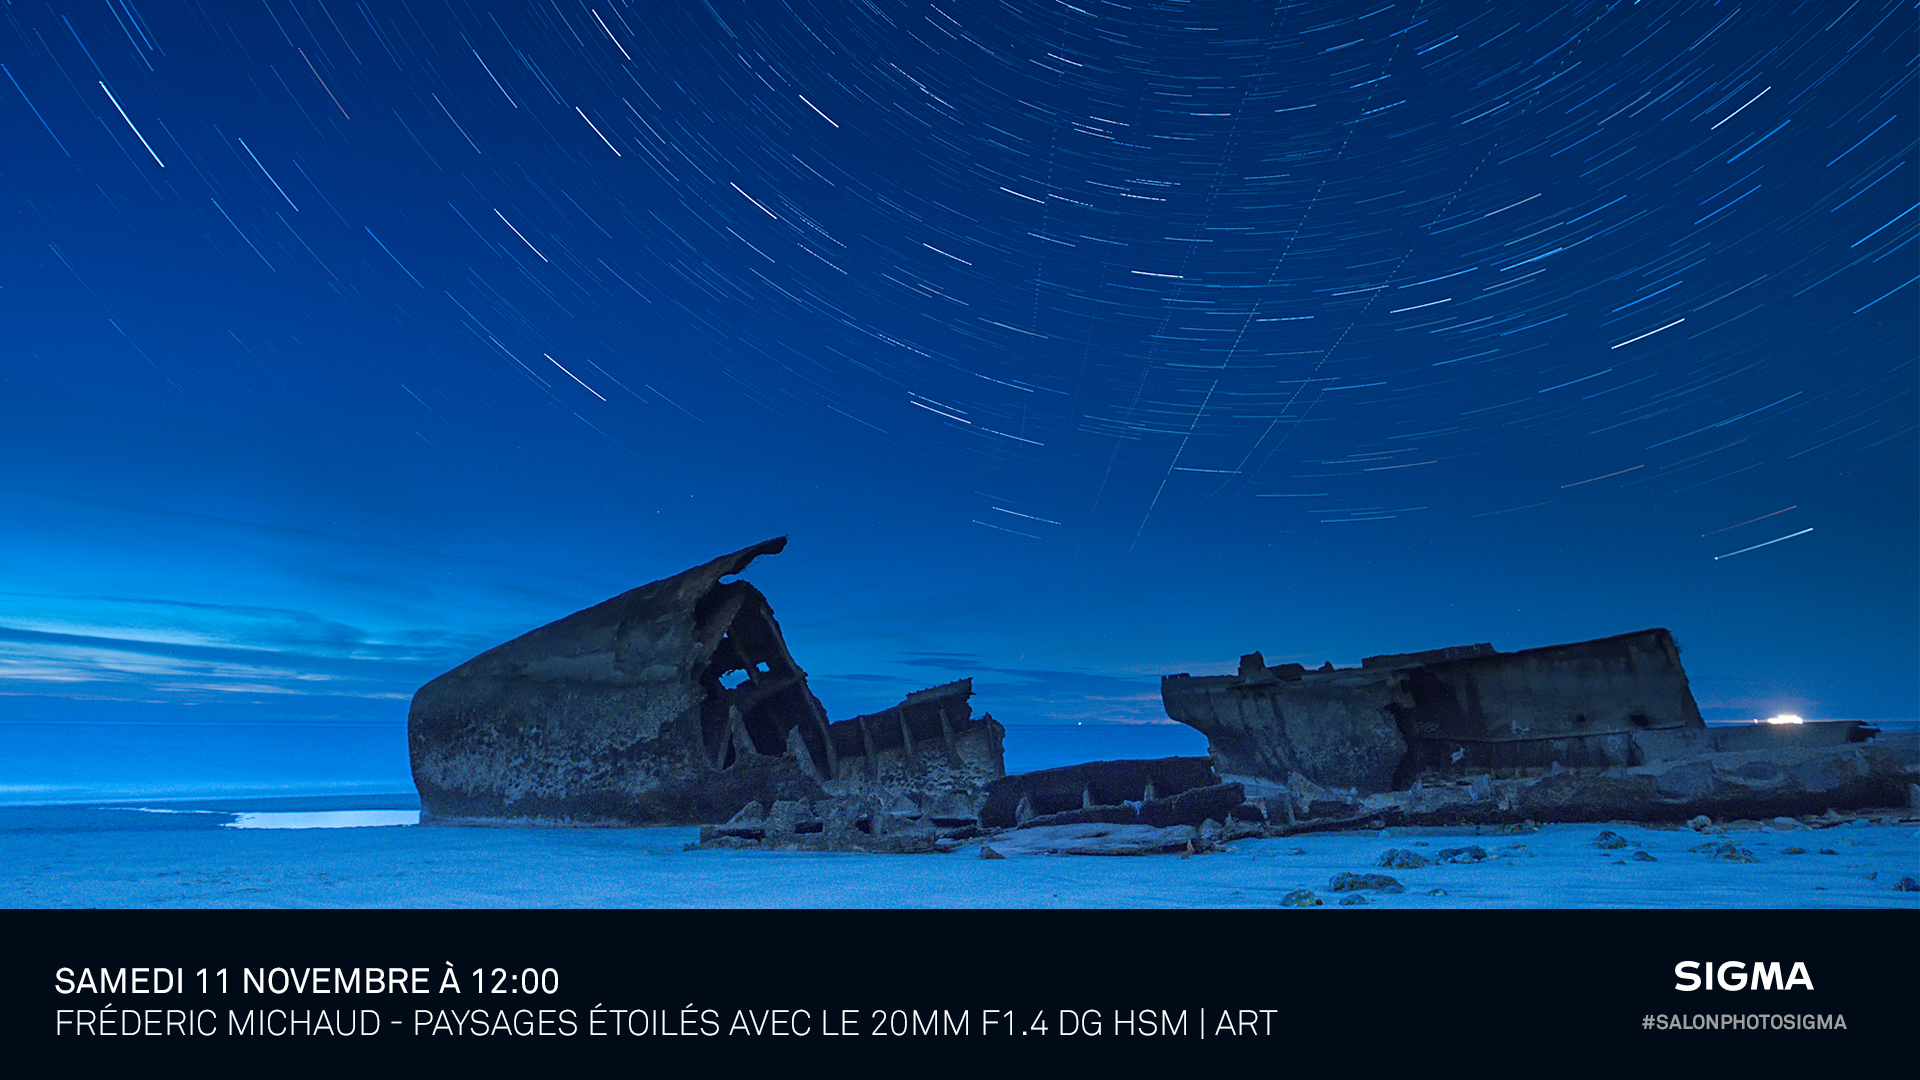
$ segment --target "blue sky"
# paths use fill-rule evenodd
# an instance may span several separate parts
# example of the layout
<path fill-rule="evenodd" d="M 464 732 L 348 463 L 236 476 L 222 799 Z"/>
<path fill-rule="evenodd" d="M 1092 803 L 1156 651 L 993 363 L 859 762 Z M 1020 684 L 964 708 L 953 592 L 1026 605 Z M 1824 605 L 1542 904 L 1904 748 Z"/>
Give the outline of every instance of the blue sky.
<path fill-rule="evenodd" d="M 791 546 L 751 568 L 832 716 L 883 708 L 909 689 L 973 675 L 977 705 L 1010 723 L 1159 720 L 1158 675 L 1228 671 L 1243 651 L 1312 664 L 1482 640 L 1510 649 L 1669 626 L 1708 718 L 1920 716 L 1915 390 L 1914 10 L 1897 5 L 1362 4 L 738 3 L 664 9 L 607 3 L 196 6 L 113 3 L 12 9 L 1 37 L 0 314 L 0 717 L 402 720 L 413 688 L 490 645 L 633 586 L 778 534 Z"/>

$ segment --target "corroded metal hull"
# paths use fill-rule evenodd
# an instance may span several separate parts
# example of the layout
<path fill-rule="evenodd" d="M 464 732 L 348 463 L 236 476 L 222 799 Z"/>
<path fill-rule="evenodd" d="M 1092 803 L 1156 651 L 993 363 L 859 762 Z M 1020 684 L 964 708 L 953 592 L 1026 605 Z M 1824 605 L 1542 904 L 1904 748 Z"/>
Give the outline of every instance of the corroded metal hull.
<path fill-rule="evenodd" d="M 583 824 L 701 823 L 724 820 L 748 803 L 815 799 L 864 791 L 976 793 L 1003 772 L 1000 724 L 970 715 L 970 679 L 919 692 L 886 713 L 831 724 L 789 652 L 767 599 L 747 581 L 728 581 L 757 557 L 780 552 L 786 539 L 777 538 L 635 589 L 506 642 L 434 679 L 416 693 L 409 712 L 409 755 L 425 821 L 441 823 L 561 822 Z"/>
<path fill-rule="evenodd" d="M 1295 774 L 1323 787 L 1368 793 L 1405 789 L 1423 777 L 1526 776 L 1558 770 L 1589 771 L 1643 764 L 1647 754 L 1636 737 L 1704 730 L 1672 637 L 1665 629 L 1652 629 L 1590 641 L 1501 653 L 1486 644 L 1367 659 L 1361 668 L 1310 672 L 1298 665 L 1266 666 L 1257 653 L 1244 657 L 1238 675 L 1199 678 L 1183 674 L 1162 678 L 1163 699 L 1169 716 L 1205 732 L 1221 779 L 1241 780 L 1255 787 L 1285 786 Z"/>

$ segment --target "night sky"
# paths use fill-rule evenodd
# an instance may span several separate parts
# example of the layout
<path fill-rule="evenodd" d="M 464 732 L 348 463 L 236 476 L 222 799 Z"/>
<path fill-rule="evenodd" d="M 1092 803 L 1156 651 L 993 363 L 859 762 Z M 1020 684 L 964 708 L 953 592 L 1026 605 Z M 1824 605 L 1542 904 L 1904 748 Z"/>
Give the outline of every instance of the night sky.
<path fill-rule="evenodd" d="M 11 0 L 0 49 L 0 718 L 393 721 L 422 682 L 494 644 L 613 594 L 779 534 L 791 544 L 750 569 L 832 717 L 880 709 L 916 688 L 973 675 L 977 708 L 1017 724 L 1161 720 L 1158 675 L 1228 673 L 1244 651 L 1309 664 L 1486 640 L 1505 650 L 1669 626 L 1707 719 L 1920 717 L 1916 363 L 1916 8 L 1897 2 L 1284 3 L 923 0 L 499 0 Z"/>

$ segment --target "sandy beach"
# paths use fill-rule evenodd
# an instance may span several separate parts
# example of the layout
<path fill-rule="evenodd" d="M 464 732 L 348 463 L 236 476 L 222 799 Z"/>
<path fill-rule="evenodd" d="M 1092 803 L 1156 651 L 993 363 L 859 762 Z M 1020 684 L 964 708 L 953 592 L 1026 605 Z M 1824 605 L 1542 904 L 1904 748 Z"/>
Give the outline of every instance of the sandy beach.
<path fill-rule="evenodd" d="M 372 825 L 357 827 L 259 827 L 341 819 L 343 812 L 286 801 L 205 808 L 0 807 L 0 904 L 10 907 L 367 908 L 1273 908 L 1298 890 L 1311 890 L 1327 908 L 1920 908 L 1920 892 L 1897 888 L 1920 871 L 1920 819 L 1906 811 L 1695 827 L 1615 823 L 1545 824 L 1532 831 L 1412 828 L 1235 841 L 1207 854 L 1116 857 L 1048 854 L 1048 848 L 1089 839 L 1048 829 L 1017 830 L 990 841 L 1004 859 L 982 859 L 979 840 L 931 855 L 691 850 L 697 828 L 473 828 Z M 1332 889 L 1335 874 L 1392 876 L 1405 891 Z M 1468 852 L 1426 866 L 1382 867 L 1382 856 L 1395 848 L 1430 860 L 1461 847 Z M 406 820 L 403 798 L 357 810 L 361 820 Z"/>

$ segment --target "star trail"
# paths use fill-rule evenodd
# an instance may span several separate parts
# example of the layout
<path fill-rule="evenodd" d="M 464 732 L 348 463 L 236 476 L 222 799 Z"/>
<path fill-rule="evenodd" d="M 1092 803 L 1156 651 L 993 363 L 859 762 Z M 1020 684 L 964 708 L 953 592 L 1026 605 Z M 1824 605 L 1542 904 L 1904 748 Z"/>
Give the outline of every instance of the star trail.
<path fill-rule="evenodd" d="M 619 591 L 777 534 L 793 545 L 753 570 L 831 714 L 846 716 L 962 675 L 1005 723 L 1159 720 L 1157 674 L 1226 671 L 1243 651 L 1310 663 L 1486 640 L 1507 649 L 1670 626 L 1709 719 L 1920 717 L 1916 387 L 1916 8 L 1895 2 L 1242 2 L 1238 0 L 730 0 L 664 5 L 608 0 L 13 1 L 4 6 L 0 262 L 0 709 L 8 716 L 393 717 L 418 683 L 495 642 Z"/>

